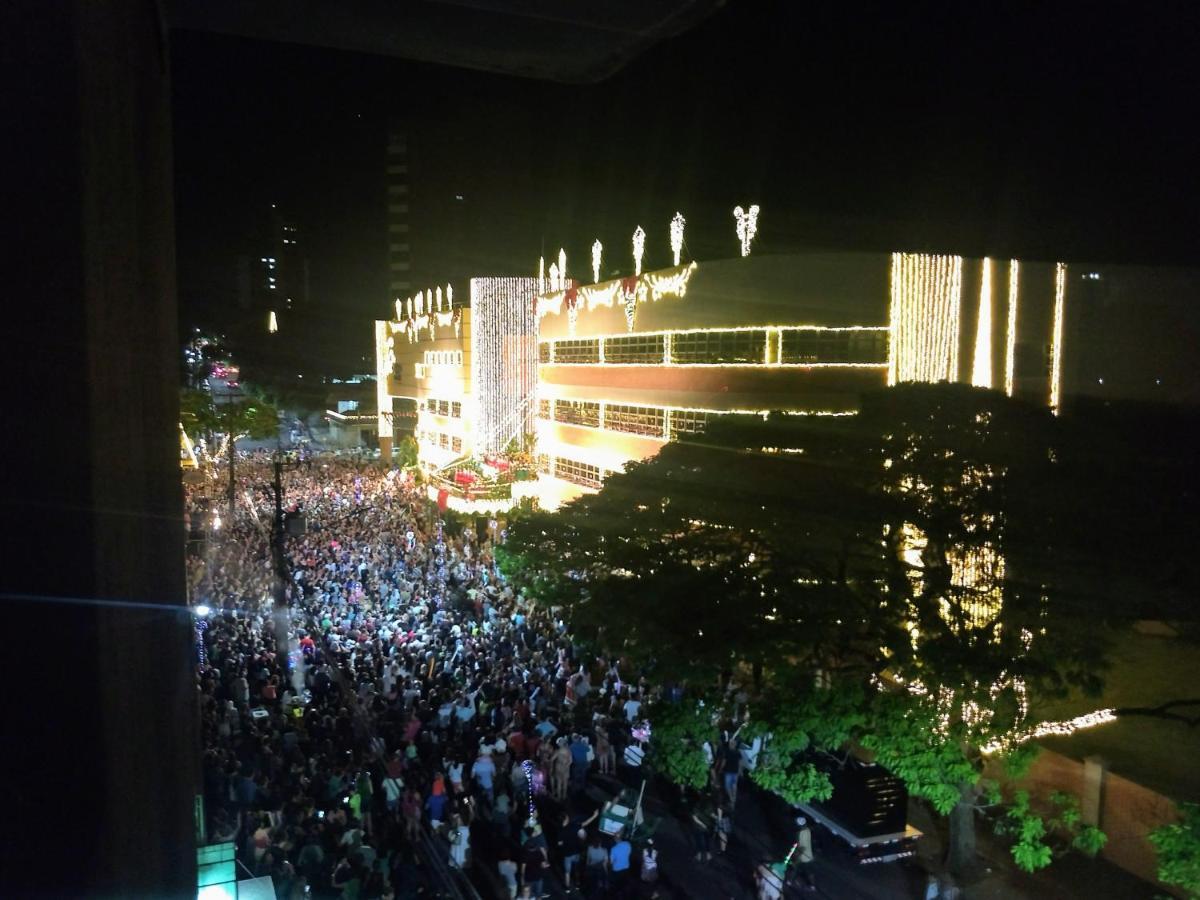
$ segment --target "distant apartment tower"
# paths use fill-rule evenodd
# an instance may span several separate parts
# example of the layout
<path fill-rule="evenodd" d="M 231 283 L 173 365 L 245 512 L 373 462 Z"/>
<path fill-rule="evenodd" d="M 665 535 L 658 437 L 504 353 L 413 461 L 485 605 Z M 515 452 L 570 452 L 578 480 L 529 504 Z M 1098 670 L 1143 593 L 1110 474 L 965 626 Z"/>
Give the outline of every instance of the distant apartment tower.
<path fill-rule="evenodd" d="M 279 210 L 277 204 L 273 204 L 255 222 L 248 240 L 248 252 L 239 257 L 238 290 L 240 307 L 261 316 L 264 327 L 276 328 L 287 319 L 287 314 L 309 302 L 309 262 L 302 249 L 300 231 L 294 220 Z"/>
<path fill-rule="evenodd" d="M 406 298 L 412 291 L 411 272 L 410 212 L 409 168 L 407 139 L 403 132 L 392 130 L 388 136 L 386 163 L 387 219 L 388 227 L 388 267 L 389 303 Z"/>

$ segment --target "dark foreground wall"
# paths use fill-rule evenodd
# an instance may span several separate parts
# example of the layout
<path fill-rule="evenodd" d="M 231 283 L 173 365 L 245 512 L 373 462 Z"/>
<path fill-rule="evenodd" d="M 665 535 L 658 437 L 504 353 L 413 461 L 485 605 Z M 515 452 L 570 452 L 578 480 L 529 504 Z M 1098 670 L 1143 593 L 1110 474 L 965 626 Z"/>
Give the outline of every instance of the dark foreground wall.
<path fill-rule="evenodd" d="M 190 682 L 191 623 L 184 611 L 183 545 L 178 460 L 175 284 L 168 57 L 157 5 L 151 0 L 14 0 L 0 10 L 6 171 L 5 234 L 0 286 L 5 376 L 0 562 L 0 653 L 3 789 L 0 793 L 0 897 L 194 897 L 194 844 L 191 809 L 197 767 L 194 695 Z"/>

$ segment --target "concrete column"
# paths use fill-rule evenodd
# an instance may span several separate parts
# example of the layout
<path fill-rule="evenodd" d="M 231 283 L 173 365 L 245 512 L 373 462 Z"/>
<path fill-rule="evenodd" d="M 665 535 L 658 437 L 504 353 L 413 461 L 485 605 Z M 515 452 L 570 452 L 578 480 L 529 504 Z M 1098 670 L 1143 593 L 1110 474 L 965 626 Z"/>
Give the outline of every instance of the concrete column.
<path fill-rule="evenodd" d="M 1080 807 L 1082 824 L 1101 827 L 1101 815 L 1103 807 L 1103 795 L 1104 783 L 1107 770 L 1107 761 L 1098 756 L 1090 756 L 1084 759 L 1083 786 Z"/>

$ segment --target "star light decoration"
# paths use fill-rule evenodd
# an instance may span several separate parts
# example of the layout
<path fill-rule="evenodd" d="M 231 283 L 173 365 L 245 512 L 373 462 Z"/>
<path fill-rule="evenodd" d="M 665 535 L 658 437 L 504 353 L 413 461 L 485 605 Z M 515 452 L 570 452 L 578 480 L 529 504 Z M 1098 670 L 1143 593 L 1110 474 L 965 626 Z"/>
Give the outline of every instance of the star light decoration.
<path fill-rule="evenodd" d="M 597 238 L 594 242 L 591 248 L 591 254 L 593 277 L 595 283 L 599 283 L 603 247 L 602 243 Z"/>
<path fill-rule="evenodd" d="M 673 264 L 679 267 L 683 240 L 684 230 L 686 221 L 682 213 L 677 211 L 670 223 L 670 244 L 673 254 Z"/>
<path fill-rule="evenodd" d="M 737 222 L 736 232 L 741 244 L 741 257 L 747 257 L 750 253 L 750 247 L 757 231 L 757 220 L 760 210 L 759 204 L 752 204 L 747 212 L 740 206 L 736 207 L 733 212 L 734 217 Z"/>
<path fill-rule="evenodd" d="M 633 253 L 635 264 L 635 276 L 640 276 L 642 271 L 642 264 L 646 233 L 639 224 L 633 233 L 632 240 Z"/>

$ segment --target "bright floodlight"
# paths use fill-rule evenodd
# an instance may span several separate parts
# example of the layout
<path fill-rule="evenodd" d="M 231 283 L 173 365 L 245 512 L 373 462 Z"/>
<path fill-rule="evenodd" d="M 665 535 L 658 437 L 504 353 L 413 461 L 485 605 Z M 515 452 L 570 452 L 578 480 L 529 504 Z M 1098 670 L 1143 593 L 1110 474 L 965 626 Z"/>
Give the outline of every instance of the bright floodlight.
<path fill-rule="evenodd" d="M 196 615 L 200 617 L 207 617 L 211 611 L 210 607 L 202 604 L 195 607 L 195 611 Z"/>

